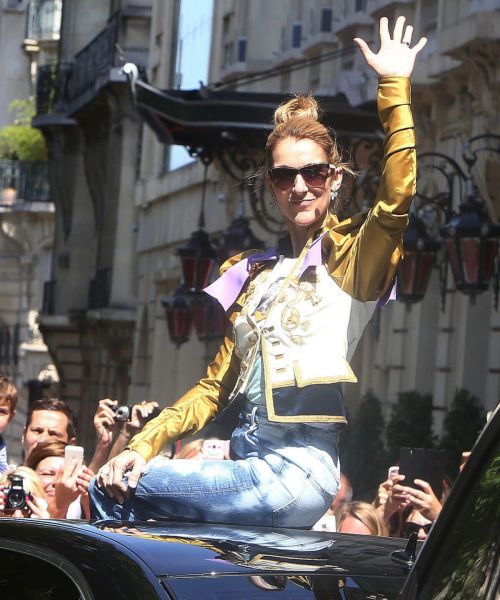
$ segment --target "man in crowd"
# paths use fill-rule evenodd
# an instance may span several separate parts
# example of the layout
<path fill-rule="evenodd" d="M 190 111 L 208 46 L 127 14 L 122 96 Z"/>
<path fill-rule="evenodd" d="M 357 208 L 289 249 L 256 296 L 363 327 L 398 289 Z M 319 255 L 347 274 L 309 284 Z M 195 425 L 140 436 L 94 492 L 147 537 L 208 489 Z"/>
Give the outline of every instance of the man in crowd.
<path fill-rule="evenodd" d="M 53 439 L 61 441 L 67 444 L 76 444 L 76 434 L 75 417 L 69 406 L 64 402 L 56 398 L 43 397 L 38 400 L 34 401 L 29 407 L 25 426 L 22 437 L 22 443 L 25 459 L 34 445 L 42 441 Z"/>

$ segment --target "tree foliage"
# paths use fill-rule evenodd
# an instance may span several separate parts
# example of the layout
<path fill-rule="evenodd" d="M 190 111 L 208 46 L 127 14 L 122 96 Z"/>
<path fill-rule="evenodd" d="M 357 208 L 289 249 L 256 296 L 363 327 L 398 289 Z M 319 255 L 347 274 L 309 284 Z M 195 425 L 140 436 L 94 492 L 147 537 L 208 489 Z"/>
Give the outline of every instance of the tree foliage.
<path fill-rule="evenodd" d="M 399 457 L 399 448 L 404 447 L 415 447 L 430 448 L 434 446 L 434 440 L 432 432 L 432 395 L 424 394 L 414 391 L 399 392 L 397 401 L 392 407 L 390 418 L 386 430 L 386 436 L 389 460 L 394 463 Z"/>
<path fill-rule="evenodd" d="M 485 414 L 481 406 L 480 400 L 467 390 L 462 388 L 457 390 L 451 405 L 444 420 L 443 431 L 440 443 L 440 447 L 446 450 L 448 454 L 448 471 L 450 475 L 457 475 L 461 452 L 470 450 L 474 444 L 481 430 L 485 423 Z"/>
<path fill-rule="evenodd" d="M 355 417 L 349 426 L 347 437 L 344 447 L 345 459 L 342 457 L 342 470 L 349 477 L 356 498 L 371 501 L 380 482 L 384 480 L 387 467 L 387 458 L 383 441 L 384 427 L 384 420 L 380 401 L 372 392 L 368 392 L 362 399 Z"/>
<path fill-rule="evenodd" d="M 13 123 L 0 129 L 0 159 L 16 159 L 26 161 L 47 160 L 47 151 L 45 141 L 41 132 L 37 129 L 31 127 L 31 120 L 35 113 L 34 102 L 32 98 L 28 100 L 15 100 L 10 103 L 8 110 L 14 114 Z"/>

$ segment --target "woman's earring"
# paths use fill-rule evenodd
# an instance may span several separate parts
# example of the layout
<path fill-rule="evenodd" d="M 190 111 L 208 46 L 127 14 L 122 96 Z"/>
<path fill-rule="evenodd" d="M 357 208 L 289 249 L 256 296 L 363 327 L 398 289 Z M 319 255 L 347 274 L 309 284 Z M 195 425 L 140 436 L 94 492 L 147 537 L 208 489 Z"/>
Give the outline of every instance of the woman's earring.
<path fill-rule="evenodd" d="M 334 212 L 337 207 L 336 208 L 338 194 L 338 190 L 332 190 L 334 189 L 330 190 L 329 201 L 329 211 Z"/>

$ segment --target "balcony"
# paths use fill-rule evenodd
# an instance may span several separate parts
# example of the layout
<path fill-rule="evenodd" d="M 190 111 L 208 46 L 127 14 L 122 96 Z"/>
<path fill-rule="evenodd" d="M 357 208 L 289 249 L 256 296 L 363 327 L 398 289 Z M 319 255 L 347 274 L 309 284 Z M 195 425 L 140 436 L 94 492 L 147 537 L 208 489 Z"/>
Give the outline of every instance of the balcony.
<path fill-rule="evenodd" d="M 127 32 L 134 29 L 129 22 L 134 19 L 144 19 L 150 16 L 124 13 L 119 11 L 110 18 L 106 27 L 74 56 L 74 62 L 44 65 L 39 67 L 37 82 L 37 114 L 34 120 L 34 126 L 44 126 L 45 120 L 39 118 L 51 114 L 70 115 L 89 102 L 109 83 L 126 83 L 128 78 L 119 70 L 125 61 L 121 51 L 128 61 L 133 62 L 139 66 L 147 64 L 147 58 L 149 39 L 144 39 L 144 46 L 127 38 Z"/>
<path fill-rule="evenodd" d="M 89 289 L 88 308 L 93 309 L 104 308 L 109 306 L 111 291 L 111 282 L 112 268 L 105 268 L 97 271 L 95 277 L 90 282 Z"/>
<path fill-rule="evenodd" d="M 50 202 L 50 189 L 48 175 L 48 163 L 45 161 L 28 161 L 10 160 L 2 159 L 0 163 L 0 206 L 4 208 L 13 207 L 17 203 L 22 201 L 27 202 Z"/>
<path fill-rule="evenodd" d="M 62 0 L 32 0 L 28 5 L 26 39 L 39 41 L 42 40 L 59 40 L 62 12 Z"/>

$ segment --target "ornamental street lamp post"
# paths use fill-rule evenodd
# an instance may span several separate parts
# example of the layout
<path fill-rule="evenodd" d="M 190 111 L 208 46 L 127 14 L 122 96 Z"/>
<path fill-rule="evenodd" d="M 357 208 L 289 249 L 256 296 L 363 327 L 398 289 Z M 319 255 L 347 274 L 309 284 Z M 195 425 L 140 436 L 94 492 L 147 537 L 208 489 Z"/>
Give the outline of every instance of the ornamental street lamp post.
<path fill-rule="evenodd" d="M 398 269 L 398 299 L 408 304 L 420 301 L 424 297 L 430 277 L 431 269 L 437 261 L 438 252 L 444 245 L 444 256 L 440 264 L 442 305 L 443 309 L 446 293 L 446 271 L 449 263 L 457 290 L 469 296 L 473 303 L 476 295 L 488 290 L 494 280 L 495 308 L 498 308 L 498 250 L 500 234 L 500 225 L 493 223 L 488 215 L 485 204 L 476 187 L 471 173 L 480 152 L 500 153 L 500 136 L 492 134 L 484 134 L 472 137 L 464 147 L 463 159 L 467 166 L 466 173 L 453 159 L 442 153 L 430 152 L 419 155 L 419 175 L 423 176 L 427 170 L 444 178 L 445 190 L 431 196 L 417 189 L 415 204 L 404 239 L 405 256 Z M 457 181 L 462 200 L 456 212 L 452 207 L 454 193 Z M 446 222 L 436 229 L 438 217 L 444 218 Z M 434 235 L 429 234 L 429 228 L 434 228 Z"/>

